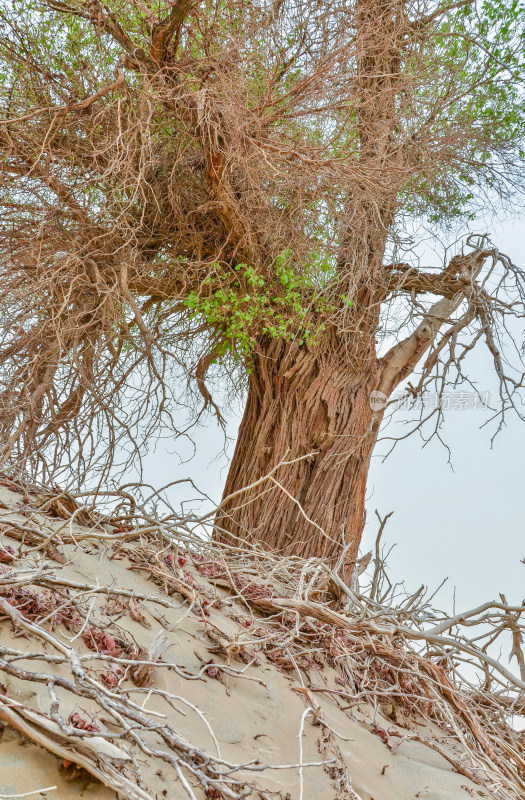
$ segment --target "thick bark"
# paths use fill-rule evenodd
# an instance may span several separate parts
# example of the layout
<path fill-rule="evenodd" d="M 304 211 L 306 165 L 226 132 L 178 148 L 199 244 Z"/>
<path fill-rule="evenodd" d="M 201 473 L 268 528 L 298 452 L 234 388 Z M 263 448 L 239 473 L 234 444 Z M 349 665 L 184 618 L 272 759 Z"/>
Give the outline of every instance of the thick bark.
<path fill-rule="evenodd" d="M 235 544 L 240 539 L 257 542 L 283 554 L 322 558 L 335 563 L 346 546 L 345 563 L 356 558 L 363 527 L 366 484 L 371 453 L 376 439 L 379 421 L 370 406 L 370 392 L 377 387 L 379 365 L 373 356 L 361 363 L 361 372 L 352 374 L 344 346 L 329 356 L 304 347 L 297 349 L 276 342 L 258 357 L 249 378 L 248 398 L 224 492 L 224 500 L 216 519 L 216 534 L 220 540 Z M 225 499 L 266 476 L 282 461 L 289 462 L 297 459 L 296 463 L 280 465 L 270 477 L 249 491 L 236 494 L 231 500 Z"/>

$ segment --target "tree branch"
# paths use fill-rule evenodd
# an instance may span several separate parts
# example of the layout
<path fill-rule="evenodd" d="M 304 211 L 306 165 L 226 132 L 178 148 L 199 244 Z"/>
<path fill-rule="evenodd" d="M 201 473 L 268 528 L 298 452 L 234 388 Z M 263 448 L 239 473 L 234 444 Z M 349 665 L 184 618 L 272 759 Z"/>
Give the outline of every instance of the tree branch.
<path fill-rule="evenodd" d="M 388 266 L 387 291 L 393 293 L 401 291 L 413 294 L 433 294 L 452 299 L 458 292 L 463 291 L 472 284 L 469 279 L 457 278 L 458 270 L 453 263 L 453 258 L 447 268 L 440 273 L 426 273 L 410 265 L 403 263 L 398 263 Z"/>
<path fill-rule="evenodd" d="M 169 15 L 162 21 L 153 27 L 152 32 L 152 41 L 151 56 L 159 65 L 164 62 L 166 55 L 166 51 L 170 41 L 179 30 L 187 14 L 192 0 L 176 0 L 176 1 Z"/>
<path fill-rule="evenodd" d="M 392 347 L 380 361 L 382 368 L 378 390 L 388 396 L 399 383 L 412 372 L 424 353 L 432 346 L 439 331 L 466 297 L 477 287 L 474 282 L 482 268 L 486 258 L 490 256 L 496 257 L 496 251 L 482 249 L 478 246 L 474 251 L 468 254 L 453 257 L 441 275 L 436 276 L 424 275 L 417 270 L 412 274 L 408 271 L 407 282 L 413 284 L 412 291 L 423 291 L 446 295 L 432 305 L 411 335 Z M 437 280 L 423 280 L 428 278 Z"/>
<path fill-rule="evenodd" d="M 22 122 L 29 120 L 37 116 L 44 114 L 52 115 L 62 113 L 67 113 L 86 109 L 99 99 L 124 85 L 125 81 L 125 77 L 122 68 L 118 67 L 116 71 L 116 77 L 114 82 L 107 86 L 100 89 L 92 95 L 79 102 L 73 104 L 60 106 L 49 106 L 45 108 L 36 109 L 22 116 L 10 119 L 8 118 L 0 119 L 0 125 Z"/>
<path fill-rule="evenodd" d="M 102 6 L 99 0 L 92 0 L 85 12 L 59 0 L 45 0 L 46 4 L 52 9 L 58 12 L 74 16 L 90 21 L 97 30 L 103 30 L 124 49 L 131 62 L 131 65 L 136 66 L 141 63 L 146 66 L 157 70 L 158 66 L 145 52 L 142 48 L 136 46 L 107 8 Z"/>
<path fill-rule="evenodd" d="M 459 1 L 437 8 L 434 12 L 418 19 L 413 23 L 413 27 L 417 30 L 421 30 L 440 17 L 450 11 L 459 9 L 472 4 L 476 1 L 474 0 L 459 0 Z"/>
<path fill-rule="evenodd" d="M 195 372 L 195 376 L 199 391 L 205 401 L 203 410 L 211 405 L 219 422 L 223 428 L 225 423 L 219 408 L 214 401 L 211 394 L 206 385 L 205 380 L 206 373 L 211 365 L 216 361 L 220 354 L 220 343 L 199 360 Z"/>

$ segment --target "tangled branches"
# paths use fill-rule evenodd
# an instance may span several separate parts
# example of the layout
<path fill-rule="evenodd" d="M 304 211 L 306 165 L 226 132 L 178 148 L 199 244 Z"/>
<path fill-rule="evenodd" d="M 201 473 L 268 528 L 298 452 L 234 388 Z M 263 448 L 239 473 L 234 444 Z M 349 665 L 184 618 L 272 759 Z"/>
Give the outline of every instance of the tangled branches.
<path fill-rule="evenodd" d="M 431 307 L 430 297 L 460 297 L 442 317 L 448 331 L 431 349 L 424 371 L 428 372 L 448 347 L 452 364 L 460 330 L 486 340 L 502 380 L 504 406 L 521 380 L 509 385 L 494 337 L 495 317 L 522 313 L 522 274 L 497 256 L 496 292 L 484 287 L 496 274 L 484 269 L 476 286 L 452 274 L 454 258 L 440 273 L 427 275 L 412 263 L 388 263 L 386 253 L 410 215 L 451 219 L 473 200 L 472 185 L 487 186 L 507 200 L 519 189 L 518 153 L 523 121 L 517 117 L 521 57 L 519 29 L 510 9 L 500 9 L 487 33 L 482 9 L 468 1 L 436 8 L 435 3 L 361 2 L 331 6 L 312 0 L 290 3 L 132 3 L 41 0 L 36 5 L 20 0 L 15 9 L 1 5 L 2 59 L 7 85 L 0 115 L 2 259 L 0 430 L 4 463 L 18 463 L 46 479 L 68 468 L 73 452 L 80 481 L 97 462 L 104 474 L 120 453 L 138 460 L 145 441 L 167 429 L 181 436 L 181 408 L 194 423 L 207 406 L 219 414 L 204 379 L 218 361 L 242 383 L 247 365 L 254 373 L 279 341 L 291 366 L 297 354 L 313 348 L 324 366 L 344 357 L 349 372 L 373 371 L 376 340 L 418 331 Z M 400 296 L 408 302 L 408 318 L 390 314 Z M 399 366 L 398 376 L 412 371 L 414 359 Z M 495 251 L 484 241 L 480 247 L 488 259 Z"/>

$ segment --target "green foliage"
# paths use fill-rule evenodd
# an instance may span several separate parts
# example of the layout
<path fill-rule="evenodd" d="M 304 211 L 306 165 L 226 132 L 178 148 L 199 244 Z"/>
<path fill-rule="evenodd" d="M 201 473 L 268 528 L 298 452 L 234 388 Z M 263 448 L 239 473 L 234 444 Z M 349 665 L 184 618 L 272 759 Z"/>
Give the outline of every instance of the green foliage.
<path fill-rule="evenodd" d="M 252 350 L 257 337 L 263 336 L 315 346 L 326 327 L 327 317 L 335 311 L 335 306 L 328 302 L 322 291 L 316 291 L 312 282 L 312 277 L 317 277 L 319 268 L 328 274 L 331 266 L 327 259 L 322 260 L 318 255 L 312 256 L 310 263 L 311 276 L 307 270 L 298 273 L 293 267 L 291 252 L 286 250 L 276 260 L 267 277 L 261 274 L 251 266 L 241 263 L 234 268 L 238 275 L 232 280 L 218 264 L 213 265 L 214 272 L 206 277 L 199 291 L 192 291 L 184 301 L 192 316 L 200 318 L 219 333 L 223 341 L 222 355 L 229 351 L 236 357 L 246 359 Z M 340 301 L 349 308 L 353 307 L 353 302 L 342 294 Z"/>
<path fill-rule="evenodd" d="M 444 15 L 418 60 L 418 81 L 412 104 L 406 111 L 405 127 L 414 142 L 418 165 L 400 193 L 400 202 L 409 214 L 426 216 L 432 223 L 441 223 L 461 217 L 472 220 L 481 204 L 486 210 L 486 191 L 512 205 L 515 201 L 517 188 L 522 185 L 522 144 L 525 139 L 525 5 L 523 0 L 480 0 Z M 435 168 L 428 170 L 429 152 L 428 141 L 433 141 Z M 417 153 L 419 141 L 423 145 Z M 436 76 L 436 64 L 440 73 Z"/>

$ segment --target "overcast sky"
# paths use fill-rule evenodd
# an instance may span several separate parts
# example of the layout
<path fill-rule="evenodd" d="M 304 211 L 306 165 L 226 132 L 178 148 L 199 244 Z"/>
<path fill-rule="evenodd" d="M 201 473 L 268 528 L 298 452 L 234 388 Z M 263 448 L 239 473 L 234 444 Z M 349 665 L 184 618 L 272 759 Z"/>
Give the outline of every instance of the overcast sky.
<path fill-rule="evenodd" d="M 425 446 L 417 434 L 401 442 L 384 462 L 380 456 L 387 444 L 379 443 L 373 460 L 368 487 L 367 521 L 361 552 L 372 549 L 378 526 L 375 509 L 383 516 L 393 510 L 382 541 L 388 546 L 396 544 L 389 558 L 390 572 L 395 581 L 405 580 L 408 588 L 416 588 L 423 583 L 434 588 L 446 577 L 447 582 L 439 597 L 441 607 L 450 608 L 455 594 L 458 609 L 466 608 L 505 593 L 510 602 L 521 603 L 525 595 L 525 525 L 525 424 L 510 415 L 506 427 L 496 438 L 491 447 L 491 429 L 479 429 L 487 417 L 484 411 L 471 409 L 451 409 L 446 416 L 443 435 L 451 450 L 451 467 L 447 450 L 436 439 Z M 213 421 L 208 427 L 196 432 L 197 456 L 187 463 L 180 463 L 179 445 L 171 453 L 160 448 L 146 458 L 144 479 L 157 486 L 189 476 L 216 501 L 220 500 L 228 462 L 224 456 L 217 456 L 223 445 L 222 435 Z M 492 229 L 492 240 L 519 265 L 525 267 L 525 220 Z M 489 391 L 495 398 L 496 388 L 489 360 L 480 349 L 470 362 L 480 392 Z M 174 499 L 192 496 L 192 492 L 188 488 L 171 493 Z M 234 436 L 239 419 L 229 420 L 229 432 Z M 462 403 L 452 398 L 451 405 Z M 397 417 L 403 419 L 403 410 Z"/>

